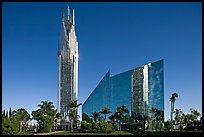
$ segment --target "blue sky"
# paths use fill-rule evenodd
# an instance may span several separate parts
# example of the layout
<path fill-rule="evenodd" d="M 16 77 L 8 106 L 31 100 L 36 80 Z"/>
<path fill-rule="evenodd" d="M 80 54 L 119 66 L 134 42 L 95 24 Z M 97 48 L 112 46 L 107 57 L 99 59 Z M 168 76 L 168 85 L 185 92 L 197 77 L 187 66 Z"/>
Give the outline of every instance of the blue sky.
<path fill-rule="evenodd" d="M 170 119 L 170 105 L 169 98 L 173 92 L 177 92 L 179 96 L 176 101 L 175 108 L 181 108 L 184 113 L 190 113 L 190 107 L 194 108 L 202 113 L 202 88 L 201 84 L 202 72 L 202 50 L 202 4 L 197 2 L 193 3 L 189 2 L 181 3 L 156 2 L 152 3 L 148 2 L 109 3 L 101 2 L 93 3 L 89 2 L 83 3 L 84 2 L 77 3 L 69 2 L 70 9 L 75 9 L 75 15 L 76 33 L 79 45 L 79 88 L 78 99 L 80 103 L 84 102 L 109 69 L 110 69 L 111 76 L 140 66 L 157 60 L 164 59 L 165 115 L 165 119 Z M 2 110 L 11 108 L 16 110 L 21 107 L 25 108 L 30 113 L 38 108 L 37 105 L 43 100 L 53 101 L 56 108 L 57 106 L 57 84 L 58 58 L 57 54 L 58 50 L 58 43 L 60 32 L 62 10 L 67 8 L 67 3 L 61 2 L 50 3 L 46 2 L 34 3 L 30 2 L 26 3 L 7 3 L 3 2 L 2 5 Z M 81 115 L 81 106 L 78 111 Z"/>

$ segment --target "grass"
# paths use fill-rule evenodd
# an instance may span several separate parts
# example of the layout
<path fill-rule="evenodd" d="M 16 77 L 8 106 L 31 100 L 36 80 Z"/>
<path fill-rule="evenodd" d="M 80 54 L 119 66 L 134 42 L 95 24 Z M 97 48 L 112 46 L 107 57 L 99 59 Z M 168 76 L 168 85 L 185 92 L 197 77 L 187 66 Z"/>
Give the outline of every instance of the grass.
<path fill-rule="evenodd" d="M 78 132 L 64 131 L 65 132 L 56 133 L 51 135 L 200 135 L 203 133 L 201 132 L 197 132 L 181 131 L 171 131 L 173 132 L 167 131 L 151 131 L 143 132 L 127 131 L 116 131 L 112 133 L 82 133 Z"/>
<path fill-rule="evenodd" d="M 28 131 L 24 132 L 18 132 L 17 136 L 18 135 L 30 135 L 34 134 Z"/>
<path fill-rule="evenodd" d="M 65 132 L 56 133 L 51 135 L 134 135 L 131 133 L 129 133 L 125 131 L 116 131 L 112 133 L 82 133 L 78 132 L 64 131 Z"/>

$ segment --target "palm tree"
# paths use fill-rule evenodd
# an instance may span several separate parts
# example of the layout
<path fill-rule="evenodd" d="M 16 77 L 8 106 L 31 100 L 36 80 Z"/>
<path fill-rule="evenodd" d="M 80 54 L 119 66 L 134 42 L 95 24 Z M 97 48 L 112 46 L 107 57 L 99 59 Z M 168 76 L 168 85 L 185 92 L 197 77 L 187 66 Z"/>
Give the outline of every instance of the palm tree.
<path fill-rule="evenodd" d="M 15 116 L 17 112 L 18 111 L 14 110 L 12 112 L 12 116 Z"/>
<path fill-rule="evenodd" d="M 124 116 L 125 114 L 129 114 L 129 112 L 127 108 L 125 108 L 127 107 L 123 105 L 118 107 L 117 106 L 117 111 L 120 116 L 119 120 L 120 124 L 119 123 L 120 126 L 120 130 L 121 128 L 121 124 L 123 121 Z"/>
<path fill-rule="evenodd" d="M 117 125 L 117 130 L 120 130 L 121 128 L 120 122 L 122 118 L 120 112 L 115 112 L 113 116 L 114 120 L 114 122 L 117 122 L 119 124 L 119 128 Z M 116 123 L 114 123 L 114 124 L 115 124 Z"/>
<path fill-rule="evenodd" d="M 73 110 L 70 110 L 68 114 L 69 120 L 71 124 L 71 131 L 73 131 L 74 127 L 75 126 L 77 125 L 78 120 L 80 117 L 81 116 L 77 115 L 77 112 Z M 78 127 L 75 127 L 76 128 Z"/>
<path fill-rule="evenodd" d="M 79 115 L 77 113 L 77 108 L 81 105 L 83 104 L 81 103 L 77 104 L 77 100 L 74 100 L 70 101 L 69 107 L 70 107 L 69 117 L 70 116 L 72 120 L 73 117 L 73 127 L 71 124 L 71 129 L 72 131 L 74 127 L 75 128 L 77 129 L 77 121 L 79 117 Z"/>
<path fill-rule="evenodd" d="M 127 107 L 123 105 L 118 107 L 117 108 L 117 113 L 118 111 L 123 119 L 124 115 L 125 114 L 129 114 L 129 112 L 127 108 L 125 108 Z"/>
<path fill-rule="evenodd" d="M 196 121 L 201 114 L 196 110 L 192 108 L 190 108 L 191 113 L 192 117 L 192 121 Z"/>
<path fill-rule="evenodd" d="M 56 129 L 60 130 L 59 129 L 59 125 L 61 117 L 62 119 L 62 114 L 60 113 L 56 113 L 55 117 L 56 119 L 55 124 L 56 122 Z"/>
<path fill-rule="evenodd" d="M 185 114 L 187 115 L 183 114 L 182 116 L 184 117 L 184 123 L 186 127 L 190 122 L 190 116 L 191 118 L 190 114 Z"/>
<path fill-rule="evenodd" d="M 111 113 L 110 108 L 105 108 L 107 107 L 103 108 L 102 109 L 99 113 L 104 114 L 104 121 L 106 121 L 106 114 L 107 114 Z"/>
<path fill-rule="evenodd" d="M 180 130 L 182 126 L 183 128 L 183 119 L 184 121 L 183 112 L 182 113 L 181 109 L 175 109 L 175 121 L 178 126 L 179 126 Z"/>
<path fill-rule="evenodd" d="M 69 107 L 74 109 L 75 110 L 81 105 L 83 104 L 81 103 L 77 104 L 77 101 L 79 100 L 73 100 L 71 101 L 70 102 Z"/>
<path fill-rule="evenodd" d="M 45 101 L 41 101 L 41 104 L 38 105 L 38 108 L 39 106 L 42 111 L 44 115 L 44 116 L 49 115 L 54 115 L 54 107 L 53 102 Z"/>
<path fill-rule="evenodd" d="M 151 107 L 149 111 L 150 111 L 151 116 L 150 117 L 152 130 L 153 130 L 153 126 L 156 119 L 156 115 L 157 109 L 153 107 Z"/>
<path fill-rule="evenodd" d="M 56 118 L 59 119 L 62 117 L 61 113 L 56 113 Z"/>
<path fill-rule="evenodd" d="M 93 114 L 89 117 L 92 117 L 94 122 L 98 123 L 97 122 L 98 118 L 99 120 L 100 114 L 99 112 L 90 112 Z"/>
<path fill-rule="evenodd" d="M 46 101 L 42 101 L 40 102 L 42 103 L 37 106 L 41 108 L 37 109 L 39 110 L 33 111 L 32 110 L 32 114 L 31 114 L 36 121 L 37 119 L 37 122 L 39 126 L 39 130 L 45 132 L 50 132 L 53 128 L 54 130 L 54 119 L 56 111 L 55 111 L 54 107 L 53 102 Z"/>
<path fill-rule="evenodd" d="M 26 123 L 30 118 L 30 114 L 23 108 L 19 108 L 21 109 L 18 109 L 15 115 L 17 119 L 18 120 L 20 125 L 19 128 L 20 128 L 19 131 L 22 132 L 24 127 L 25 127 Z"/>
<path fill-rule="evenodd" d="M 114 127 L 115 118 L 113 113 L 112 115 L 109 116 L 109 118 L 113 124 Z"/>
<path fill-rule="evenodd" d="M 170 99 L 171 105 L 171 122 L 173 119 L 174 108 L 174 104 L 176 100 L 176 99 L 178 96 L 178 94 L 177 93 L 173 93 Z"/>

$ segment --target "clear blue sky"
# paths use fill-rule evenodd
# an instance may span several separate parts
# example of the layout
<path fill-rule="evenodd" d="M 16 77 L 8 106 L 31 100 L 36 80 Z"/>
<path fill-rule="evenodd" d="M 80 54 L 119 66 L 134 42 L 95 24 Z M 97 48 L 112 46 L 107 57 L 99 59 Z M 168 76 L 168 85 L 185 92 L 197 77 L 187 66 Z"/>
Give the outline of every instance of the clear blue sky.
<path fill-rule="evenodd" d="M 83 103 L 87 98 L 109 69 L 112 76 L 113 75 L 138 67 L 147 63 L 159 60 L 164 58 L 165 108 L 165 119 L 170 119 L 170 105 L 169 98 L 173 92 L 177 92 L 179 96 L 175 104 L 175 108 L 181 108 L 184 113 L 190 113 L 190 107 L 194 108 L 202 113 L 202 87 L 201 83 L 202 73 L 202 37 L 202 3 L 167 3 L 169 2 L 161 3 L 157 2 L 151 3 L 147 2 L 143 3 L 136 2 L 132 3 L 94 3 L 86 2 L 74 3 L 70 2 L 69 5 L 71 9 L 75 8 L 75 13 L 76 33 L 79 45 L 79 102 Z M 56 108 L 57 106 L 57 98 L 58 58 L 57 54 L 58 50 L 58 43 L 60 32 L 62 10 L 67 8 L 67 3 L 59 2 L 61 3 L 30 3 L 7 3 L 3 2 L 2 5 L 2 65 L 2 109 L 9 109 L 9 106 L 16 110 L 21 107 L 25 108 L 30 113 L 38 108 L 37 105 L 43 100 L 53 101 Z M 81 106 L 78 111 L 81 115 Z"/>

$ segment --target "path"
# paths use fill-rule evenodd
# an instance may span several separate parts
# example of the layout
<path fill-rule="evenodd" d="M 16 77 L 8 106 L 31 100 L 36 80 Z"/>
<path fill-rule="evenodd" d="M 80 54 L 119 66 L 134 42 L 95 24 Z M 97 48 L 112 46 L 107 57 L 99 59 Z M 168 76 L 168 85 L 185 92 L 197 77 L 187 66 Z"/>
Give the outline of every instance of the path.
<path fill-rule="evenodd" d="M 54 131 L 56 132 L 43 133 L 35 133 L 32 135 L 50 135 L 56 133 L 63 132 L 65 131 Z"/>

